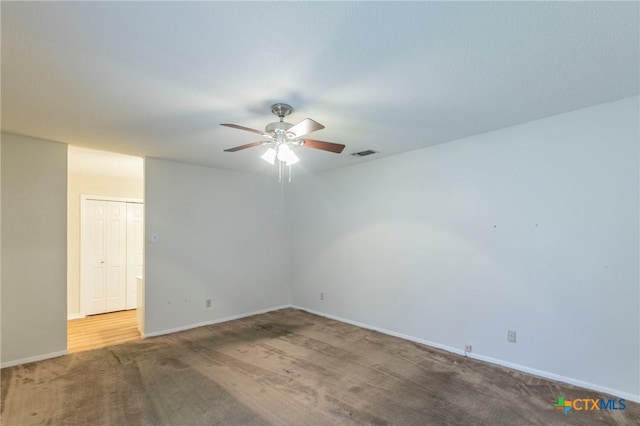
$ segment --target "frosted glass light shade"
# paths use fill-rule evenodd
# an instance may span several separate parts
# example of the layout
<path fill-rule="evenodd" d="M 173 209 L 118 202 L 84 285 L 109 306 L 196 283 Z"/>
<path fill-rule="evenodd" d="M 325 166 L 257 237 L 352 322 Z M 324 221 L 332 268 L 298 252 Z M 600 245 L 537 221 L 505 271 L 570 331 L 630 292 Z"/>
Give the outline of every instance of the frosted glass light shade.
<path fill-rule="evenodd" d="M 285 162 L 287 166 L 297 163 L 299 159 L 292 150 L 289 145 L 283 144 L 278 147 L 277 157 L 279 161 Z"/>
<path fill-rule="evenodd" d="M 277 155 L 276 151 L 272 148 L 268 148 L 268 150 L 260 157 L 269 163 L 273 165 L 275 164 L 276 155 Z"/>
<path fill-rule="evenodd" d="M 296 163 L 300 161 L 300 160 L 295 154 L 292 150 L 291 150 L 287 160 L 286 161 L 286 165 L 289 166 Z"/>
<path fill-rule="evenodd" d="M 283 162 L 287 162 L 292 152 L 289 146 L 285 144 L 283 144 L 278 147 L 277 157 L 278 159 L 279 160 Z"/>

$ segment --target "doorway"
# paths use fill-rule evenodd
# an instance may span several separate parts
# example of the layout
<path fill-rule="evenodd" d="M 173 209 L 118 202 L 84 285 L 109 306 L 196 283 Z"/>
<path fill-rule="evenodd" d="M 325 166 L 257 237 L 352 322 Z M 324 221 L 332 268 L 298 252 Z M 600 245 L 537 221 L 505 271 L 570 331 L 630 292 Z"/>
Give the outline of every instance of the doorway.
<path fill-rule="evenodd" d="M 127 205 L 119 212 L 124 215 L 123 220 L 127 223 L 126 215 L 133 214 L 138 218 L 126 226 L 132 226 L 135 230 L 124 234 L 131 235 L 137 234 L 141 236 L 133 250 L 123 250 L 128 255 L 121 263 L 124 267 L 125 280 L 124 293 L 125 306 L 120 305 L 116 308 L 129 312 L 126 321 L 132 321 L 131 325 L 137 330 L 136 307 L 145 302 L 137 299 L 135 275 L 143 275 L 144 249 L 144 159 L 137 157 L 68 145 L 67 210 L 67 312 L 68 326 L 76 324 L 79 319 L 94 319 L 101 315 L 86 316 L 91 313 L 86 310 L 83 298 L 87 292 L 82 290 L 82 276 L 81 245 L 83 200 L 89 198 L 96 200 L 123 202 Z M 86 333 L 88 339 L 105 335 L 96 321 L 83 321 L 82 333 Z M 125 207 L 130 203 L 135 203 L 139 208 L 127 212 Z M 132 280 L 134 284 L 129 284 L 127 293 L 127 280 Z M 116 268 L 111 268 L 110 273 L 114 276 Z M 110 265 L 105 258 L 104 265 Z M 132 255 L 138 259 L 131 259 Z"/>
<path fill-rule="evenodd" d="M 136 310 L 126 310 L 122 311 L 90 316 L 83 318 L 68 321 L 68 338 L 67 349 L 69 353 L 80 352 L 133 341 L 140 339 L 140 333 L 137 328 L 136 323 Z"/>

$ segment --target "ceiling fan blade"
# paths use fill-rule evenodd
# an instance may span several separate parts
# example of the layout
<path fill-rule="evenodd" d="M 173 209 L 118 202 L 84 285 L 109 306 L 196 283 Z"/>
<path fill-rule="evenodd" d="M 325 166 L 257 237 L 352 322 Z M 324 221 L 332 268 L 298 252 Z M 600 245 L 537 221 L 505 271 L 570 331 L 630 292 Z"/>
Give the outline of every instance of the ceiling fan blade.
<path fill-rule="evenodd" d="M 241 130 L 243 130 L 255 133 L 262 135 L 265 135 L 265 132 L 259 130 L 246 127 L 234 124 L 221 124 L 221 126 L 224 126 Z"/>
<path fill-rule="evenodd" d="M 258 141 L 260 142 L 255 142 L 235 147 L 223 150 L 225 151 L 223 152 L 234 152 L 245 149 L 264 144 L 269 142 L 262 141 Z"/>
<path fill-rule="evenodd" d="M 321 150 L 328 151 L 336 153 L 341 153 L 345 147 L 345 145 L 341 144 L 326 142 L 317 140 L 305 139 L 302 146 L 309 148 L 319 149 Z"/>
<path fill-rule="evenodd" d="M 288 129 L 287 128 L 287 133 L 293 133 L 295 136 L 295 138 L 299 138 L 305 135 L 310 133 L 324 128 L 325 126 L 311 119 L 307 118 L 300 122 Z"/>

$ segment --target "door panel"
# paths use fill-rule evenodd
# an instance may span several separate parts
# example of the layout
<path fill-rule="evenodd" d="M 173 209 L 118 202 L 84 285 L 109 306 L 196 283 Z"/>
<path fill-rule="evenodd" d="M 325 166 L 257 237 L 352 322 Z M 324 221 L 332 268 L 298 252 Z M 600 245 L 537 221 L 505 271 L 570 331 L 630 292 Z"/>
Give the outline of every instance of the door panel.
<path fill-rule="evenodd" d="M 126 309 L 133 309 L 138 307 L 137 294 L 137 281 L 136 276 L 143 276 L 144 239 L 144 226 L 143 222 L 144 214 L 144 205 L 141 203 L 127 203 L 127 296 Z"/>
<path fill-rule="evenodd" d="M 108 276 L 107 283 L 108 295 L 106 308 L 108 312 L 122 310 L 126 309 L 126 203 L 122 202 L 116 202 L 106 201 L 107 206 L 108 224 L 106 232 L 107 240 L 107 260 Z"/>
<path fill-rule="evenodd" d="M 105 247 L 104 247 L 106 228 L 106 206 L 104 202 L 91 200 L 87 200 L 85 204 L 85 219 L 83 222 L 83 235 L 82 247 L 83 261 L 81 277 L 82 282 L 86 283 L 85 288 L 91 292 L 85 296 L 88 303 L 87 310 L 87 314 L 91 314 L 105 312 L 106 308 L 105 281 Z"/>
<path fill-rule="evenodd" d="M 105 282 L 104 278 L 105 274 L 105 271 L 103 267 L 95 267 L 92 269 L 93 275 L 93 294 L 92 300 L 96 307 L 96 310 L 100 311 L 106 309 L 106 305 L 104 305 L 106 298 L 104 293 L 105 289 Z"/>

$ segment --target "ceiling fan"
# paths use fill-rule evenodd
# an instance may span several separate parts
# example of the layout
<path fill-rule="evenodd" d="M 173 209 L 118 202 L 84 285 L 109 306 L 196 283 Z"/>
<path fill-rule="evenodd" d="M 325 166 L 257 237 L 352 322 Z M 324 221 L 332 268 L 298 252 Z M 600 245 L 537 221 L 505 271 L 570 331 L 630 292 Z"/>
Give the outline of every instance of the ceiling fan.
<path fill-rule="evenodd" d="M 271 106 L 272 113 L 279 117 L 280 121 L 267 124 L 264 131 L 233 124 L 220 124 L 224 126 L 259 134 L 268 139 L 226 149 L 225 152 L 233 152 L 257 146 L 266 145 L 269 149 L 260 157 L 273 165 L 278 160 L 279 180 L 282 181 L 282 170 L 283 164 L 289 167 L 289 182 L 291 182 L 291 166 L 300 160 L 294 153 L 294 148 L 301 147 L 312 148 L 335 153 L 341 153 L 346 145 L 304 138 L 303 137 L 311 133 L 323 129 L 323 125 L 309 118 L 293 125 L 282 120 L 293 112 L 292 106 L 282 103 L 277 103 Z"/>

